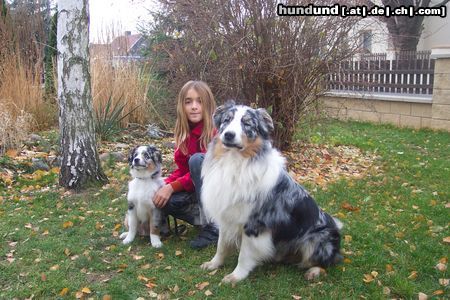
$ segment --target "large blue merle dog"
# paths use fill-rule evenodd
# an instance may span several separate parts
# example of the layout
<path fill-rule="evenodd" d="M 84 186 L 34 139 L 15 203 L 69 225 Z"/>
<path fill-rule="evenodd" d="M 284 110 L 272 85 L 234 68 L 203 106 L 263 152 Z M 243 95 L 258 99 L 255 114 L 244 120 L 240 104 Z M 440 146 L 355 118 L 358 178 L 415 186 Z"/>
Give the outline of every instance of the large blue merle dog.
<path fill-rule="evenodd" d="M 308 280 L 319 276 L 321 269 L 339 262 L 342 258 L 340 254 L 340 231 L 342 223 L 321 210 L 306 190 L 289 176 L 285 167 L 285 160 L 277 150 L 273 148 L 270 139 L 270 134 L 273 130 L 273 121 L 265 109 L 255 109 L 245 106 L 237 105 L 232 101 L 218 108 L 214 115 L 214 121 L 219 133 L 209 146 L 203 163 L 202 174 L 203 182 L 201 196 L 206 215 L 219 225 L 219 239 L 216 253 L 212 260 L 203 264 L 202 268 L 212 270 L 221 266 L 225 259 L 237 245 L 239 252 L 238 264 L 232 273 L 223 278 L 223 282 L 236 282 L 246 278 L 256 265 L 266 261 L 292 263 L 308 270 L 305 275 Z"/>

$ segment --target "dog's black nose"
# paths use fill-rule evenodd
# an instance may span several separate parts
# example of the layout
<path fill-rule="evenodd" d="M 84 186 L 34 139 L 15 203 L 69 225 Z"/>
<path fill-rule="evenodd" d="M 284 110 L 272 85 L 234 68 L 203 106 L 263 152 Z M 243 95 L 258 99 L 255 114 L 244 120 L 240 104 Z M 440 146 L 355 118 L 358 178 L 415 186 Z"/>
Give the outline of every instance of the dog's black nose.
<path fill-rule="evenodd" d="M 225 132 L 224 137 L 226 141 L 231 142 L 233 141 L 235 137 L 235 133 L 233 132 Z"/>
<path fill-rule="evenodd" d="M 134 160 L 134 164 L 138 164 L 140 161 L 140 159 L 139 158 L 135 158 Z"/>

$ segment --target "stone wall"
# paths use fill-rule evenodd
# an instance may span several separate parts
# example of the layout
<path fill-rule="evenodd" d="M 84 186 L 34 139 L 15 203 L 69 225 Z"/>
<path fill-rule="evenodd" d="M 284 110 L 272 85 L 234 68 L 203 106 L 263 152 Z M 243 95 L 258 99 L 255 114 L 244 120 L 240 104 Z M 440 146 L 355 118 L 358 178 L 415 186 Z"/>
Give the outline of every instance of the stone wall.
<path fill-rule="evenodd" d="M 406 98 L 401 101 L 379 99 L 374 95 L 368 99 L 367 98 L 356 98 L 341 95 L 337 96 L 322 96 L 322 101 L 328 114 L 332 117 L 346 120 L 347 119 L 366 121 L 377 123 L 387 123 L 403 127 L 421 128 L 426 127 L 432 128 L 432 107 L 431 98 L 429 102 L 408 102 L 416 100 Z"/>
<path fill-rule="evenodd" d="M 431 57 L 436 60 L 433 90 L 433 96 L 421 95 L 383 94 L 379 93 L 369 94 L 363 94 L 355 92 L 330 92 L 320 98 L 326 111 L 330 116 L 345 120 L 349 119 L 379 123 L 387 123 L 402 127 L 443 129 L 444 130 L 450 131 L 450 48 L 441 48 L 433 49 Z"/>

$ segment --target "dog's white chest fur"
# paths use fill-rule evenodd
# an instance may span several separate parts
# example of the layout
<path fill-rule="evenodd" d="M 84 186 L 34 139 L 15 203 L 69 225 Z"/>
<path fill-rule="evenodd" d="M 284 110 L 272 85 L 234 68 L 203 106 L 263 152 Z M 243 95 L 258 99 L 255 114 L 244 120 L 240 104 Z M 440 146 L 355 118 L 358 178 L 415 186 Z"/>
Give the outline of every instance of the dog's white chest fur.
<path fill-rule="evenodd" d="M 163 182 L 161 178 L 156 179 L 146 178 L 143 179 L 135 178 L 129 182 L 128 193 L 127 199 L 134 204 L 136 210 L 136 214 L 140 222 L 144 222 L 149 220 L 149 212 L 155 208 L 154 204 L 151 198 L 156 192 L 163 184 Z"/>
<path fill-rule="evenodd" d="M 211 152 L 206 155 L 202 171 L 203 182 L 202 189 L 202 199 L 206 214 L 218 223 L 229 223 L 242 225 L 246 222 L 251 211 L 257 203 L 258 196 L 267 194 L 275 184 L 284 164 L 284 158 L 279 155 L 278 151 L 273 149 L 264 162 L 252 161 L 243 157 L 232 150 L 224 153 L 222 157 L 218 158 L 214 158 Z"/>

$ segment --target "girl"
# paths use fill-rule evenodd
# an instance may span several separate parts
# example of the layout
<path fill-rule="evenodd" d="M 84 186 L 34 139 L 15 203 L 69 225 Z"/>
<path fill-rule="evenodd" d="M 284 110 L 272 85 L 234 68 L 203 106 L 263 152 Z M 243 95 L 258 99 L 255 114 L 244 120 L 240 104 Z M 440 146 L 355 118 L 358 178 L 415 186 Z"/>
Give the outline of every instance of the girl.
<path fill-rule="evenodd" d="M 177 118 L 174 132 L 176 148 L 174 158 L 177 168 L 165 180 L 165 184 L 155 195 L 153 199 L 154 204 L 166 214 L 185 221 L 193 225 L 202 225 L 198 236 L 190 242 L 191 247 L 199 249 L 218 242 L 218 231 L 215 225 L 206 223 L 200 203 L 200 191 L 202 182 L 200 176 L 202 163 L 208 144 L 215 134 L 212 116 L 216 108 L 214 97 L 208 85 L 201 81 L 188 81 L 180 91 L 177 100 Z"/>

